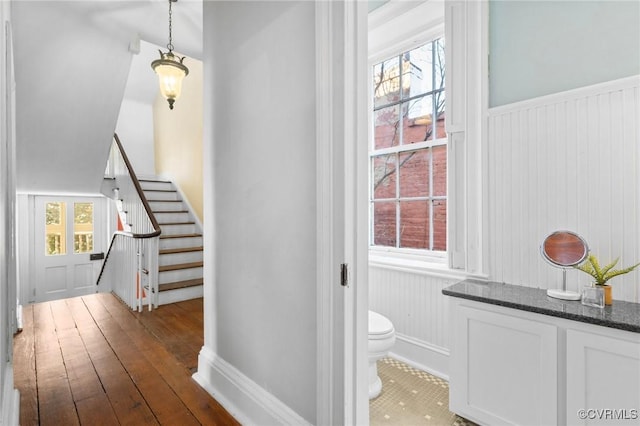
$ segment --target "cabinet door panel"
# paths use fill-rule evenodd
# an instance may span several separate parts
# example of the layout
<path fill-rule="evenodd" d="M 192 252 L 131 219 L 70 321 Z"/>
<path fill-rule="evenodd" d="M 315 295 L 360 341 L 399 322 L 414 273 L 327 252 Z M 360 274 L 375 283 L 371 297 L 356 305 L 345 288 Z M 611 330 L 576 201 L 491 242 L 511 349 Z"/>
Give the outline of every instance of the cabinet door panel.
<path fill-rule="evenodd" d="M 630 335 L 633 340 L 629 340 L 569 329 L 567 333 L 567 425 L 612 424 L 628 424 L 638 421 L 640 406 L 640 336 Z M 586 410 L 586 419 L 580 419 L 579 410 Z"/>
<path fill-rule="evenodd" d="M 460 306 L 456 311 L 457 330 L 452 353 L 450 396 L 452 411 L 487 424 L 540 424 L 549 425 L 557 423 L 557 327 L 552 325 L 464 306 Z"/>

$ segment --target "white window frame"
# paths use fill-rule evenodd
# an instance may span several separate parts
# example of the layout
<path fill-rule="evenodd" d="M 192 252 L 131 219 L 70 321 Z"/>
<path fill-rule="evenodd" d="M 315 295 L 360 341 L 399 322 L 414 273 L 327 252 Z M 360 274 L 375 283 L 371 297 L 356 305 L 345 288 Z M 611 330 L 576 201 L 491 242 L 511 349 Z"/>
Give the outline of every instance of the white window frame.
<path fill-rule="evenodd" d="M 372 81 L 372 66 L 377 63 L 444 35 L 446 50 L 446 81 L 445 86 L 447 103 L 446 128 L 448 136 L 447 153 L 447 252 L 369 246 L 369 265 L 396 267 L 419 271 L 450 271 L 476 277 L 486 277 L 488 269 L 485 253 L 487 253 L 487 195 L 486 157 L 486 129 L 488 74 L 488 0 L 426 0 L 420 3 L 392 0 L 369 14 L 369 81 Z M 373 128 L 373 114 L 369 113 L 369 129 Z M 373 112 L 372 97 L 370 93 L 368 110 Z"/>

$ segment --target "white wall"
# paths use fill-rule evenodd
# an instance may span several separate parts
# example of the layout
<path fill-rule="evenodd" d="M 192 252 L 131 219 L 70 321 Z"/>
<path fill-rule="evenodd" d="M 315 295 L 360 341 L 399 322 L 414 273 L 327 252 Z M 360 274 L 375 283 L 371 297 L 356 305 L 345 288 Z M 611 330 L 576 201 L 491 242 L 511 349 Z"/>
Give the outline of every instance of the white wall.
<path fill-rule="evenodd" d="M 136 174 L 140 178 L 147 176 L 155 176 L 155 161 L 153 131 L 153 104 L 133 100 L 124 98 L 122 103 L 116 128 L 116 131 Z"/>
<path fill-rule="evenodd" d="M 640 73 L 640 3 L 636 1 L 597 0 L 575 1 L 504 1 L 490 1 L 491 44 L 490 49 L 490 105 L 496 106 L 638 74 Z"/>
<path fill-rule="evenodd" d="M 205 346 L 201 352 L 196 379 L 216 395 L 233 414 L 250 423 L 274 423 L 276 417 L 257 419 L 246 413 L 236 388 L 226 386 L 242 383 L 270 401 L 264 408 L 274 407 L 272 397 L 293 411 L 287 422 L 314 422 L 316 417 L 316 264 L 315 25 L 314 2 L 204 2 L 205 163 L 204 201 L 205 243 Z M 223 369 L 226 376 L 215 374 Z"/>

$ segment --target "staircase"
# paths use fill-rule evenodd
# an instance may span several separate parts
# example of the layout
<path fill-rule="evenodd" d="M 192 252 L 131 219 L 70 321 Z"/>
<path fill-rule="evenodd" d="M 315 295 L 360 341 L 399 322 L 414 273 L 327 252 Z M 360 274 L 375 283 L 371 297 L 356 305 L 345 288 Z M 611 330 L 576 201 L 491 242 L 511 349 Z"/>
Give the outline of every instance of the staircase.
<path fill-rule="evenodd" d="M 159 248 L 158 273 L 158 304 L 161 305 L 196 298 L 203 296 L 203 240 L 201 231 L 186 203 L 181 200 L 180 194 L 170 181 L 151 179 L 139 179 L 140 184 L 151 209 L 157 220 L 162 232 L 160 236 Z"/>

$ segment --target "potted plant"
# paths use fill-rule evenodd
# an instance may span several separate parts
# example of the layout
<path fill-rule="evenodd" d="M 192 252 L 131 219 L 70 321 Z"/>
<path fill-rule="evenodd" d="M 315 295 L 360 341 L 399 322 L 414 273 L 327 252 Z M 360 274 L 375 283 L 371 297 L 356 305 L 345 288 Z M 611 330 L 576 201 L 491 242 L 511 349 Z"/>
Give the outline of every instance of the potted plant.
<path fill-rule="evenodd" d="M 595 280 L 593 284 L 602 288 L 604 292 L 605 305 L 611 305 L 612 301 L 611 292 L 611 288 L 607 283 L 607 281 L 617 276 L 625 274 L 630 272 L 640 265 L 640 262 L 634 265 L 623 269 L 613 269 L 620 258 L 616 258 L 615 260 L 601 268 L 596 255 L 590 254 L 587 258 L 585 262 L 573 267 L 590 275 Z"/>

